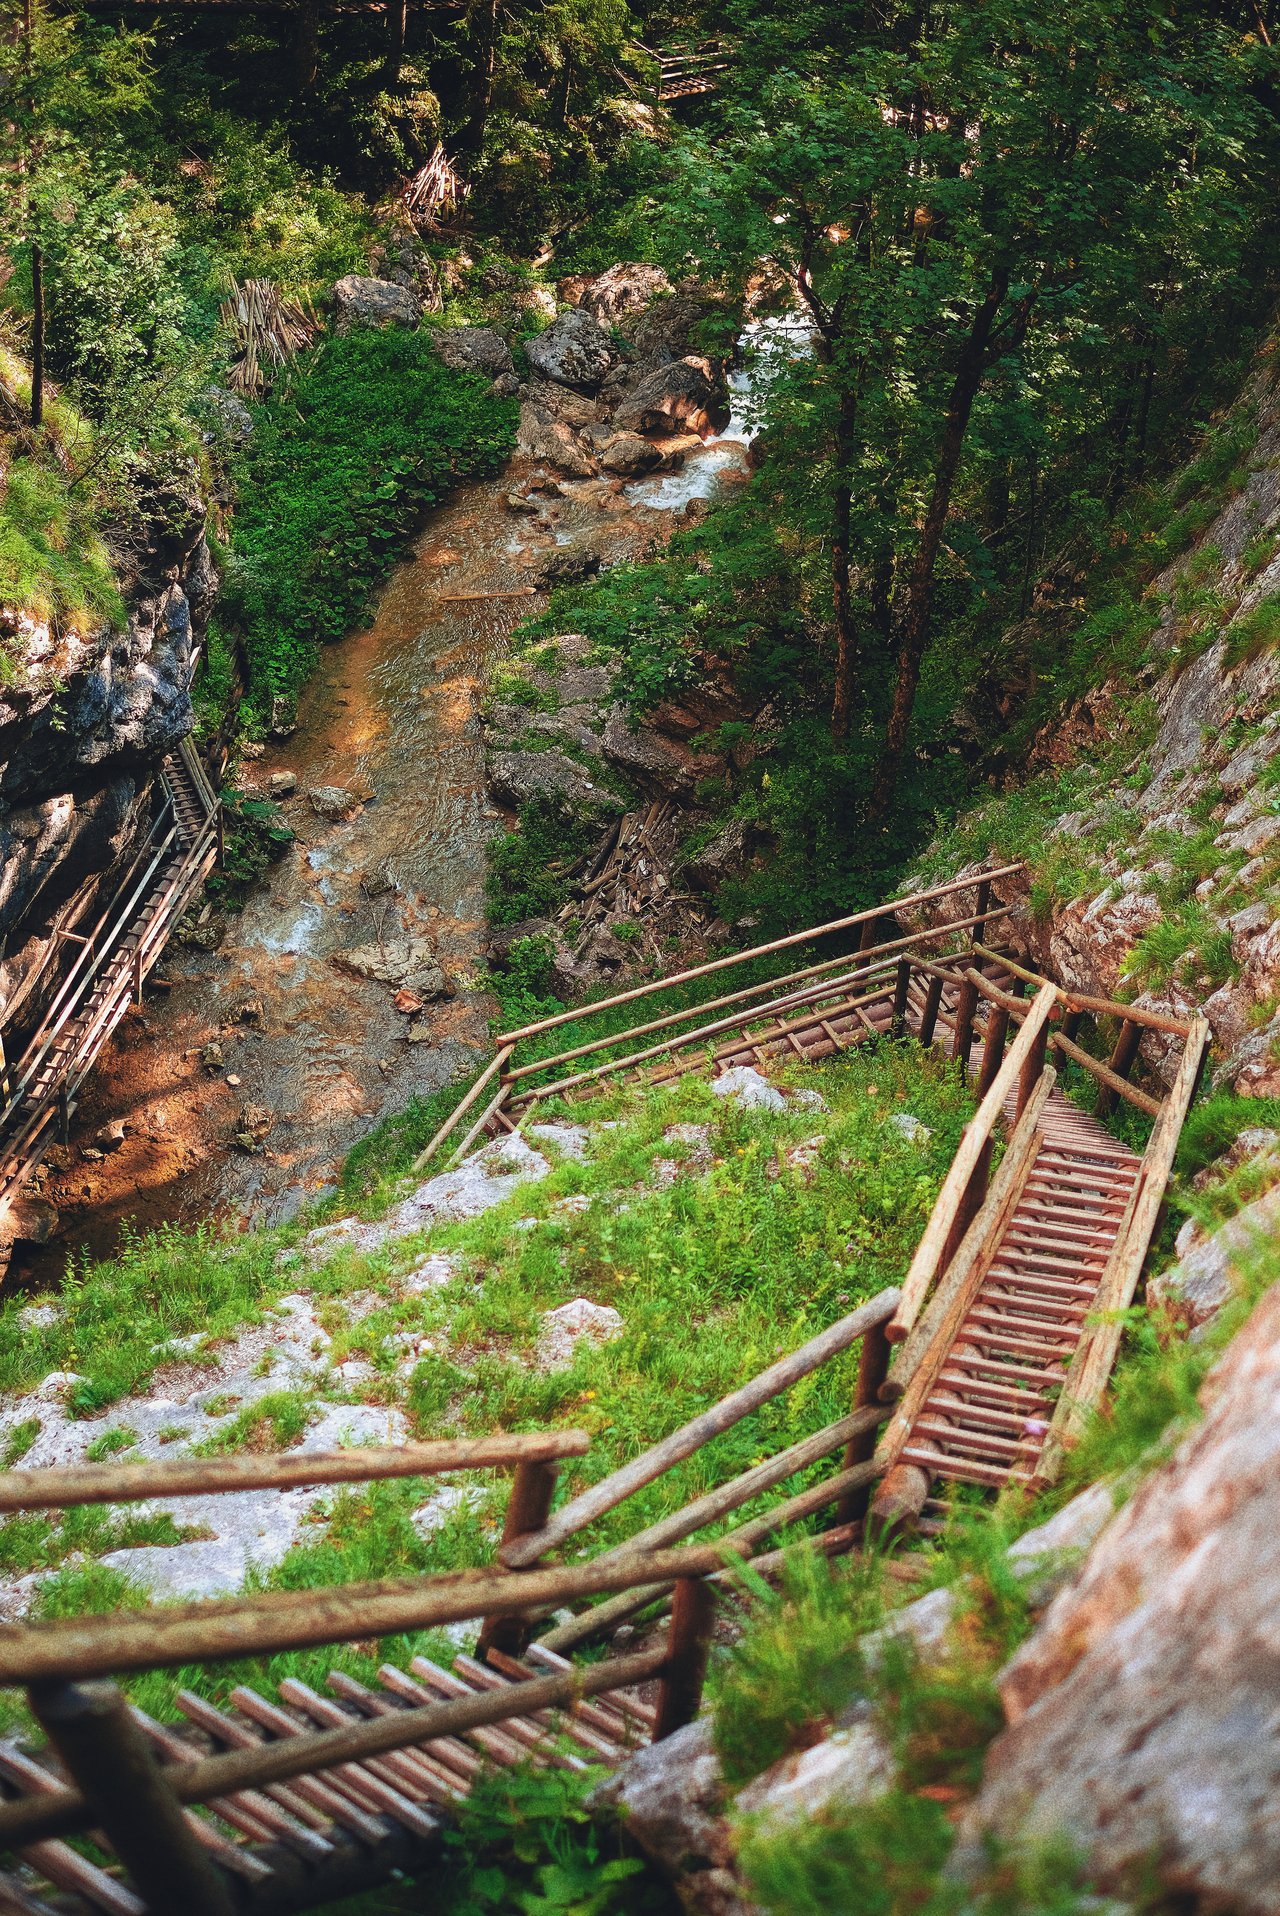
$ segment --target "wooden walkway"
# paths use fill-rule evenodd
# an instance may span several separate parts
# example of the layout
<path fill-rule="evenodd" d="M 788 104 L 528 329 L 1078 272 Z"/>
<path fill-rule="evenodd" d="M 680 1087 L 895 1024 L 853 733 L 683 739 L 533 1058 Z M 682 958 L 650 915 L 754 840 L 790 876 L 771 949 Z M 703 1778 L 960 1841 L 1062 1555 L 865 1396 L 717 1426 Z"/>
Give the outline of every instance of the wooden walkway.
<path fill-rule="evenodd" d="M 207 1814 L 184 1811 L 185 1826 L 204 1855 L 217 1866 L 228 1909 L 250 1916 L 279 1916 L 380 1883 L 399 1870 L 418 1868 L 436 1856 L 445 1819 L 485 1771 L 534 1763 L 570 1770 L 615 1766 L 652 1737 L 657 1711 L 632 1688 L 599 1694 L 566 1710 L 512 1714 L 493 1726 L 481 1726 L 257 1789 L 233 1790 L 209 1803 Z M 564 1659 L 536 1646 L 521 1660 L 491 1650 L 485 1663 L 460 1654 L 447 1669 L 423 1657 L 380 1667 L 374 1688 L 335 1670 L 320 1693 L 297 1679 L 284 1679 L 274 1703 L 247 1685 L 236 1686 L 222 1709 L 187 1689 L 177 1695 L 182 1725 L 158 1722 L 134 1706 L 129 1713 L 159 1764 L 188 1766 L 215 1753 L 255 1750 L 277 1741 L 502 1691 L 572 1667 Z M 0 1871 L 0 1909 L 35 1916 L 173 1916 L 137 1894 L 110 1840 L 99 1834 L 100 1860 L 92 1860 L 59 1838 L 24 1847 L 19 1857 L 28 1867 L 18 1875 Z M 47 1746 L 30 1755 L 10 1741 L 0 1742 L 0 1785 L 13 1794 L 48 1795 L 66 1785 L 67 1773 Z M 181 1916 L 200 1916 L 184 1902 Z"/>
<path fill-rule="evenodd" d="M 986 943 L 993 875 L 908 900 L 916 909 L 950 899 L 957 915 L 924 931 L 904 932 L 888 912 L 867 912 L 511 1033 L 423 1156 L 430 1158 L 473 1106 L 481 1106 L 459 1150 L 486 1129 L 515 1128 L 549 1097 L 587 1097 L 612 1075 L 643 1084 L 785 1057 L 816 1062 L 864 1042 L 915 1034 L 973 1077 L 978 1099 L 901 1288 L 883 1291 L 553 1511 L 557 1461 L 585 1454 L 587 1433 L 559 1431 L 362 1451 L 0 1471 L 0 1512 L 187 1494 L 195 1471 L 205 1489 L 365 1480 L 506 1463 L 517 1467 L 494 1569 L 317 1591 L 274 1591 L 200 1605 L 0 1628 L 0 1685 L 22 1687 L 51 1741 L 39 1750 L 0 1743 L 0 1837 L 18 1862 L 0 1875 L 0 1908 L 35 1916 L 286 1916 L 428 1863 L 447 1817 L 488 1765 L 614 1766 L 636 1745 L 669 1734 L 696 1714 L 725 1561 L 748 1558 L 766 1576 L 784 1561 L 779 1537 L 835 1556 L 884 1526 L 938 1527 L 934 1485 L 948 1480 L 992 1490 L 1050 1482 L 1109 1378 L 1206 1049 L 1207 1024 L 1071 993 Z M 381 1665 L 372 1686 L 332 1671 L 322 1692 L 288 1678 L 273 1701 L 242 1684 L 221 1707 L 184 1690 L 181 1725 L 151 1722 L 101 1678 L 439 1628 L 482 1618 L 474 1656 Z M 557 1563 L 572 1540 L 734 1425 L 856 1347 L 860 1350 L 850 1413 L 764 1458 L 608 1549 Z M 858 948 L 515 1066 L 518 1044 L 662 992 L 832 933 L 859 933 Z M 1091 1074 L 1102 1114 L 1123 1096 L 1154 1122 L 1144 1151 L 1131 1150 L 1060 1088 L 1054 1058 Z M 670 1603 L 665 1645 L 572 1667 L 566 1654 Z M 1129 1082 L 1144 1034 L 1159 1035 L 1173 1080 L 1162 1097 Z M 744 1508 L 755 1513 L 705 1545 L 686 1541 Z M 1106 1061 L 1077 1042 L 1085 1017 L 1111 1045 Z M 65 1839 L 94 1831 L 89 1856 Z M 801 1490 L 765 1496 L 803 1472 Z"/>
<path fill-rule="evenodd" d="M 38 1025 L 17 1057 L 8 1057 L 3 1040 L 21 1005 L 7 1006 L 0 1039 L 0 1226 L 22 1187 L 59 1131 L 65 1138 L 77 1092 L 161 954 L 167 938 L 214 864 L 219 848 L 219 803 L 191 746 L 187 741 L 167 760 L 159 781 L 160 805 L 147 836 L 101 916 L 86 932 L 60 922 L 54 929 L 43 965 L 23 984 L 23 1003 L 57 970 L 69 949 L 74 954 Z"/>

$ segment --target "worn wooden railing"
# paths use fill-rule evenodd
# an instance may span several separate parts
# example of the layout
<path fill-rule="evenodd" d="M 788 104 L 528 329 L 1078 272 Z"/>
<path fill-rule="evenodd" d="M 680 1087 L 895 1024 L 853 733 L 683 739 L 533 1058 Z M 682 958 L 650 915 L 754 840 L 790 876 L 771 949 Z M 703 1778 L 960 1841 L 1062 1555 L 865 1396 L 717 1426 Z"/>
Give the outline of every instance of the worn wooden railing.
<path fill-rule="evenodd" d="M 0 1192 L 1 1215 L 47 1148 L 56 1122 L 66 1131 L 76 1093 L 159 956 L 170 932 L 219 854 L 221 823 L 220 803 L 189 741 L 184 741 L 159 778 L 160 803 L 147 834 L 104 909 L 86 932 L 73 931 L 74 914 L 61 914 L 51 933 L 47 953 L 34 979 L 6 1009 L 0 1033 Z M 11 1035 L 19 1009 L 60 963 L 67 944 L 79 947 L 32 1033 L 16 1056 Z"/>
<path fill-rule="evenodd" d="M 901 1023 L 907 972 L 902 958 L 929 948 L 946 955 L 958 937 L 971 934 L 961 951 L 971 952 L 972 940 L 1009 909 L 993 897 L 994 882 L 1023 871 L 1018 862 L 928 889 L 642 984 L 499 1035 L 496 1054 L 417 1158 L 415 1171 L 432 1163 L 464 1117 L 488 1095 L 469 1127 L 441 1164 L 455 1163 L 483 1131 L 495 1127 L 511 1131 L 542 1102 L 558 1096 L 581 1097 L 613 1076 L 639 1075 L 642 1066 L 654 1066 L 653 1083 L 712 1066 L 741 1046 L 735 1039 L 763 1020 L 774 1019 L 774 1030 L 760 1034 L 760 1042 L 788 1044 L 798 1029 L 817 1024 L 833 1010 L 871 1033 L 873 1012 L 884 1010 L 886 1023 Z M 662 994 L 682 993 L 723 972 L 739 972 L 781 953 L 837 937 L 846 947 L 836 956 L 810 962 L 780 976 L 755 981 L 693 1005 L 682 1005 L 627 1029 L 588 1036 L 561 1051 L 515 1063 L 519 1049 L 568 1024 L 588 1029 L 594 1021 L 612 1021 L 619 1009 Z M 974 910 L 916 932 L 898 933 L 894 917 L 965 893 L 973 896 Z M 610 1053 L 586 1069 L 556 1076 L 563 1064 Z M 654 1043 L 637 1044 L 659 1032 L 670 1033 Z"/>

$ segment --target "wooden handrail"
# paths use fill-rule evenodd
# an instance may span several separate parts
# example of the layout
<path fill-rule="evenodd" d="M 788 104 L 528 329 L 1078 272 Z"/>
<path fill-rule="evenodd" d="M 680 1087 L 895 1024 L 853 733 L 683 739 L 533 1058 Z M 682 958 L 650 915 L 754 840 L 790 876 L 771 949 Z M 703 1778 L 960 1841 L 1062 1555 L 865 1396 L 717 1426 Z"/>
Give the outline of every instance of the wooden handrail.
<path fill-rule="evenodd" d="M 660 1580 L 711 1574 L 725 1563 L 725 1545 L 717 1543 L 598 1564 L 591 1562 L 515 1573 L 491 1568 L 302 1590 L 277 1590 L 232 1598 L 0 1626 L 0 1685 L 9 1686 L 174 1668 L 190 1662 L 249 1657 L 427 1629 L 488 1616 L 517 1615 L 530 1608 L 555 1608 L 570 1600 Z"/>
<path fill-rule="evenodd" d="M 1155 1117 L 1161 1109 L 1161 1101 L 1135 1086 L 1109 1065 L 1099 1060 L 1061 1032 L 1051 1032 L 1047 1041 L 1062 1055 L 1076 1063 L 1110 1092 L 1123 1098 L 1149 1116 Z M 1015 1019 L 1025 1017 L 1027 1010 L 1026 1001 L 1014 998 L 974 971 L 966 974 L 981 994 Z M 1120 1015 L 1124 1015 L 1122 1007 L 1115 1007 Z"/>
<path fill-rule="evenodd" d="M 899 1353 L 886 1389 L 902 1397 L 876 1451 L 877 1460 L 885 1471 L 891 1467 L 908 1438 L 912 1424 L 934 1380 L 986 1270 L 986 1262 L 1022 1192 L 1041 1141 L 1040 1128 L 1044 1108 L 1057 1080 L 1052 1067 L 1045 1071 L 1012 1134 L 989 1191 L 943 1275 L 928 1306 Z"/>
<path fill-rule="evenodd" d="M 1017 1084 L 1023 1067 L 1039 1034 L 1045 1030 L 1059 1000 L 1058 987 L 1046 981 L 1029 1005 L 1013 1000 L 1025 1014 L 1022 1026 L 1000 1069 L 964 1133 L 902 1287 L 901 1301 L 885 1329 L 890 1342 L 901 1343 L 910 1333 L 942 1266 L 945 1251 L 978 1163 L 988 1149 L 1006 1100 Z M 972 970 L 967 977 L 978 978 Z"/>
<path fill-rule="evenodd" d="M 505 1565 L 528 1572 L 526 1568 L 691 1454 L 860 1339 L 868 1329 L 889 1319 L 899 1304 L 899 1291 L 887 1289 L 813 1338 L 713 1406 L 575 1498 L 552 1518 L 541 1531 L 503 1546 L 498 1555 Z"/>
<path fill-rule="evenodd" d="M 1196 1093 L 1211 1035 L 1204 1014 L 1195 1014 L 1175 1079 L 1152 1131 L 1113 1249 L 1100 1279 L 1091 1312 L 1094 1321 L 1081 1342 L 1067 1374 L 1042 1455 L 1037 1481 L 1048 1484 L 1059 1474 L 1068 1449 L 1079 1439 L 1088 1418 L 1100 1399 L 1114 1365 L 1125 1326 L 1124 1314 L 1132 1303 L 1157 1222 L 1184 1123 Z"/>
<path fill-rule="evenodd" d="M 437 1131 L 428 1144 L 413 1161 L 411 1172 L 417 1172 L 427 1164 L 445 1138 L 452 1132 L 459 1120 L 475 1101 L 481 1092 L 502 1069 L 512 1054 L 514 1047 L 509 1044 L 500 1047 L 494 1058 L 472 1085 L 445 1122 Z"/>
<path fill-rule="evenodd" d="M 588 1008 L 592 1013 L 637 1000 L 661 990 L 825 936 L 897 910 L 913 907 L 975 886 L 983 880 L 991 881 L 1024 870 L 1021 860 L 870 908 L 698 966 L 666 978 L 652 981 L 586 1007 L 578 1007 L 499 1035 L 498 1044 L 512 1043 L 584 1016 Z M 988 918 L 1000 915 L 1009 908 L 995 904 L 983 916 Z M 939 926 L 935 930 L 937 936 L 953 927 Z"/>
<path fill-rule="evenodd" d="M 515 1464 L 522 1461 L 583 1456 L 590 1448 L 590 1434 L 580 1430 L 560 1430 L 386 1446 L 263 1455 L 192 1456 L 131 1463 L 102 1463 L 0 1472 L 0 1513 L 272 1488 L 355 1482 Z"/>
<path fill-rule="evenodd" d="M 1115 1001 L 1085 993 L 1063 985 L 1061 991 L 1067 1009 L 1086 1012 L 1096 1016 L 1110 1016 L 1168 1034 L 1186 1037 L 1192 1032 L 1194 1022 L 1121 1001 Z M 974 952 L 997 963 L 1026 982 L 1040 983 L 1043 976 L 1020 965 L 1007 956 L 976 942 L 972 945 Z"/>

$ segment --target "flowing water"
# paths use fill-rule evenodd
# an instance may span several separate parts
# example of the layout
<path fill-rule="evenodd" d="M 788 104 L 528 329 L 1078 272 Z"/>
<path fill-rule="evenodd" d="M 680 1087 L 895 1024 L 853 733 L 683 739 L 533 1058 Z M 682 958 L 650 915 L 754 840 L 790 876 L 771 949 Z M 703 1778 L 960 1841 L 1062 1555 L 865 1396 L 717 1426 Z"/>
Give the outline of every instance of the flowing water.
<path fill-rule="evenodd" d="M 284 807 L 297 841 L 262 880 L 213 953 L 174 946 L 161 967 L 170 989 L 128 1020 L 85 1092 L 73 1144 L 44 1187 L 63 1217 L 59 1238 L 23 1271 L 28 1282 L 59 1276 L 70 1245 L 109 1253 L 126 1218 L 143 1227 L 226 1212 L 250 1220 L 284 1216 L 332 1188 L 345 1153 L 381 1118 L 440 1086 L 487 1051 L 493 1003 L 482 988 L 485 843 L 502 822 L 486 796 L 478 701 L 489 671 L 515 624 L 545 601 L 529 594 L 529 578 L 551 550 L 582 540 L 610 563 L 655 549 L 691 501 L 715 497 L 747 475 L 750 428 L 745 380 L 736 392 L 734 418 L 720 438 L 687 445 L 682 468 L 617 489 L 604 481 L 563 482 L 537 515 L 512 512 L 504 497 L 529 464 L 518 460 L 495 480 L 467 488 L 429 519 L 410 556 L 388 583 L 371 626 L 325 651 L 302 702 L 296 734 L 244 769 L 256 785 L 278 770 L 296 774 L 299 792 Z M 393 987 L 345 971 L 333 959 L 347 949 L 411 935 L 428 937 L 457 991 L 413 1020 L 395 1009 Z M 315 815 L 304 794 L 319 785 L 343 785 L 364 800 L 351 819 L 330 825 Z M 124 1117 L 126 1142 L 103 1159 L 83 1151 L 97 1126 Z M 234 1142 L 267 1125 L 258 1150 Z"/>

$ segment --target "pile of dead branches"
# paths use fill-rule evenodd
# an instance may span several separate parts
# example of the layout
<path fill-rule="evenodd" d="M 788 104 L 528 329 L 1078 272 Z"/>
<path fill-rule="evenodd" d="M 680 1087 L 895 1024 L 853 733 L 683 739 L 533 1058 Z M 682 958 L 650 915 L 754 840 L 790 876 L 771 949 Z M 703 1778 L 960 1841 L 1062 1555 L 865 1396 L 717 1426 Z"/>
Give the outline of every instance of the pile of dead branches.
<path fill-rule="evenodd" d="M 710 916 L 706 902 L 679 888 L 672 875 L 680 856 L 683 814 L 668 800 L 625 814 L 599 847 L 568 874 L 572 896 L 557 915 L 560 922 L 576 918 L 585 935 L 604 921 L 628 917 L 644 920 L 661 917 L 663 934 L 701 931 Z"/>
<path fill-rule="evenodd" d="M 281 368 L 316 336 L 317 324 L 301 303 L 283 296 L 275 282 L 251 279 L 236 287 L 220 309 L 220 321 L 231 342 L 233 352 L 227 380 L 234 390 L 253 396 L 260 395 L 271 374 Z"/>
<path fill-rule="evenodd" d="M 409 181 L 402 195 L 403 203 L 412 217 L 429 225 L 454 217 L 470 190 L 469 184 L 459 175 L 446 154 L 442 144 L 437 144 L 429 159 Z"/>

